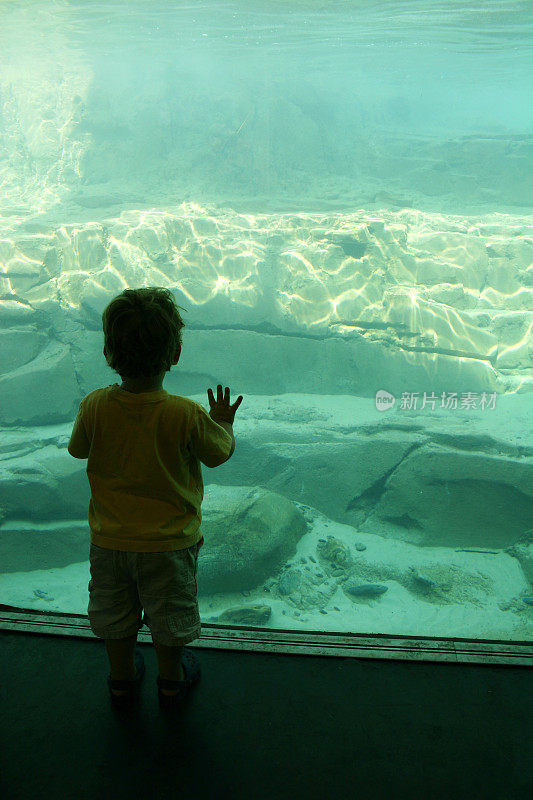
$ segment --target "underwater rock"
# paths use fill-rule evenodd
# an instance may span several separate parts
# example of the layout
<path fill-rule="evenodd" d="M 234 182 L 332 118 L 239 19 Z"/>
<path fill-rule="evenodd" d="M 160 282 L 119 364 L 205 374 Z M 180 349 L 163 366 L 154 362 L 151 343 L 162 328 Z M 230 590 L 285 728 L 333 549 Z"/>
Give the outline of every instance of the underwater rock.
<path fill-rule="evenodd" d="M 241 606 L 228 609 L 218 616 L 217 621 L 222 622 L 227 622 L 232 624 L 251 625 L 253 626 L 265 624 L 269 619 L 271 615 L 271 607 L 263 605 L 249 605 L 247 606 Z"/>
<path fill-rule="evenodd" d="M 410 567 L 409 571 L 418 589 L 423 589 L 428 591 L 436 588 L 437 585 L 435 581 L 422 575 L 414 567 Z"/>
<path fill-rule="evenodd" d="M 328 604 L 338 588 L 338 581 L 328 581 L 321 572 L 312 572 L 307 566 L 308 573 L 292 568 L 283 573 L 278 581 L 274 581 L 272 585 L 276 585 L 279 593 L 289 605 L 301 611 L 314 609 L 323 613 L 321 610 Z M 340 580 L 347 580 L 346 575 Z"/>
<path fill-rule="evenodd" d="M 498 608 L 503 611 L 511 611 L 515 613 L 524 613 L 524 605 L 529 606 L 533 606 L 533 595 L 527 595 L 525 596 L 516 596 L 508 600 L 498 603 Z"/>
<path fill-rule="evenodd" d="M 362 543 L 356 543 L 355 545 L 355 549 L 358 551 L 364 551 L 368 548 Z"/>
<path fill-rule="evenodd" d="M 300 571 L 292 569 L 282 575 L 278 584 L 279 591 L 281 595 L 288 595 L 298 590 L 302 581 L 302 575 Z"/>
<path fill-rule="evenodd" d="M 344 568 L 352 564 L 352 560 L 348 546 L 338 539 L 329 535 L 327 542 L 320 540 L 317 545 L 317 553 L 321 559 L 330 562 L 331 567 L 336 568 Z"/>
<path fill-rule="evenodd" d="M 533 588 L 533 543 L 526 541 L 524 536 L 524 541 L 518 542 L 513 546 L 506 548 L 505 552 L 514 557 L 518 560 L 526 578 Z"/>
<path fill-rule="evenodd" d="M 48 592 L 41 590 L 34 590 L 33 593 L 34 596 L 39 599 L 43 599 L 47 601 L 48 602 L 52 602 L 54 598 L 49 596 Z"/>
<path fill-rule="evenodd" d="M 379 596 L 388 590 L 388 587 L 378 584 L 364 583 L 366 584 L 351 584 L 344 587 L 344 591 L 353 596 L 372 597 Z"/>
<path fill-rule="evenodd" d="M 241 486 L 223 486 L 211 484 L 202 504 L 202 529 L 205 540 L 199 555 L 198 580 L 200 595 L 234 592 L 252 591 L 270 577 L 277 574 L 285 563 L 294 556 L 297 543 L 307 531 L 307 525 L 301 513 L 289 499 L 282 495 L 259 487 Z"/>
<path fill-rule="evenodd" d="M 355 236 L 351 236 L 335 233 L 327 234 L 323 237 L 328 240 L 333 244 L 339 246 L 343 250 L 346 255 L 358 260 L 362 258 L 370 245 L 366 242 L 360 242 Z"/>
<path fill-rule="evenodd" d="M 520 454 L 520 442 L 511 431 L 505 444 L 499 423 L 495 423 L 494 435 L 484 434 L 482 430 L 461 433 L 452 423 L 446 433 L 428 429 L 426 434 L 433 439 L 431 444 L 418 446 L 413 442 L 409 453 L 399 461 L 380 493 L 376 493 L 371 513 L 359 526 L 362 532 L 370 532 L 379 528 L 383 535 L 429 546 L 480 549 L 497 552 L 514 544 L 526 521 L 533 516 L 533 460 Z M 411 492 L 416 483 L 417 491 Z"/>

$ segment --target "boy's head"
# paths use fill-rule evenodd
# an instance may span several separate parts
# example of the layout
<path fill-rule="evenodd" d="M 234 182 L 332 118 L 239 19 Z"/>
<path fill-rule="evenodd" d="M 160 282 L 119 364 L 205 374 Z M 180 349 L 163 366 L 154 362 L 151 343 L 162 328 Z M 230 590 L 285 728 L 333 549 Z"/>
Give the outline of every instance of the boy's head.
<path fill-rule="evenodd" d="M 169 370 L 177 348 L 181 346 L 181 330 L 184 324 L 172 293 L 167 289 L 155 287 L 148 287 L 137 289 L 127 289 L 112 300 L 102 313 L 102 318 L 106 356 L 109 366 L 124 378 L 141 378 L 158 376 Z"/>

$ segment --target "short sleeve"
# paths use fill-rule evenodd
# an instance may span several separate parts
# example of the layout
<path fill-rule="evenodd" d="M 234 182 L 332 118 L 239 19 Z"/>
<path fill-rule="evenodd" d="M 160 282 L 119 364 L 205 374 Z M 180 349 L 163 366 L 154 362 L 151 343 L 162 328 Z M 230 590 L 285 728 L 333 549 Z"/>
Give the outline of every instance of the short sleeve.
<path fill-rule="evenodd" d="M 191 426 L 189 431 L 190 445 L 191 452 L 207 467 L 215 467 L 225 462 L 229 456 L 233 440 L 226 430 L 212 419 L 202 405 L 195 402 L 193 405 Z"/>
<path fill-rule="evenodd" d="M 67 448 L 70 454 L 77 458 L 87 458 L 89 453 L 90 446 L 90 442 L 86 432 L 83 418 L 84 414 L 83 399 L 80 404 L 71 435 Z"/>

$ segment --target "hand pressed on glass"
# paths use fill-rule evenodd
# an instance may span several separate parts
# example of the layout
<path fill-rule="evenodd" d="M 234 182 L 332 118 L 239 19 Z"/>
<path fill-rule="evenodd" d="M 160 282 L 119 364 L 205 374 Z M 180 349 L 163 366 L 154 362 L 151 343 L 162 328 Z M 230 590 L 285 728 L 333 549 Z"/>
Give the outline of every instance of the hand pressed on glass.
<path fill-rule="evenodd" d="M 234 404 L 230 406 L 230 391 L 229 387 L 225 387 L 224 396 L 222 393 L 222 385 L 217 385 L 217 397 L 216 401 L 210 387 L 207 391 L 210 407 L 210 415 L 216 422 L 221 421 L 233 424 L 235 414 L 244 397 L 240 395 Z"/>

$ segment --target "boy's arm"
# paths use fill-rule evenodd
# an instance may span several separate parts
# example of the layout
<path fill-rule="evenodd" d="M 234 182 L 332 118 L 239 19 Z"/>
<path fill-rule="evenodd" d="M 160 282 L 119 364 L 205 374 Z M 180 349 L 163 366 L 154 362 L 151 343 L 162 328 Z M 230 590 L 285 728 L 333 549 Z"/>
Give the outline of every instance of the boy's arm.
<path fill-rule="evenodd" d="M 229 433 L 232 438 L 232 444 L 230 452 L 227 459 L 229 459 L 233 453 L 235 449 L 235 441 L 232 424 L 224 421 L 221 421 L 217 419 L 212 417 L 216 423 L 225 429 Z"/>
<path fill-rule="evenodd" d="M 90 448 L 90 443 L 86 433 L 82 418 L 82 408 L 81 403 L 78 412 L 67 448 L 69 453 L 76 458 L 84 459 L 88 457 Z"/>

